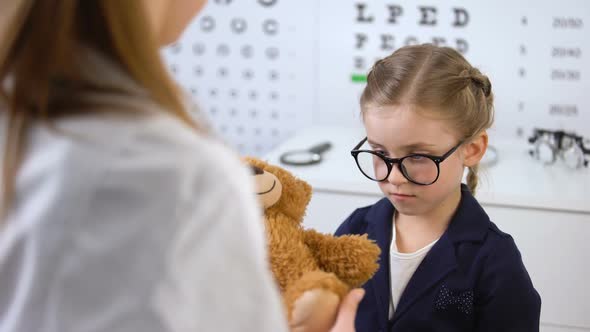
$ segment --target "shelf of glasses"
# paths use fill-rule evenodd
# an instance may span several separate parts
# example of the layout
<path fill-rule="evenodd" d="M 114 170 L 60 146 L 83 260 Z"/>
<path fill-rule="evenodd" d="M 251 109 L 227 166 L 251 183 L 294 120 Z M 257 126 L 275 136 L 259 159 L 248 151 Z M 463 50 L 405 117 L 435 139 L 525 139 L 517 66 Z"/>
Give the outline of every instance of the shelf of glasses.
<path fill-rule="evenodd" d="M 497 150 L 497 162 L 489 167 L 482 167 L 480 174 L 480 182 L 476 196 L 482 204 L 590 213 L 590 169 L 572 169 L 558 160 L 554 165 L 545 165 L 531 158 L 528 151 L 530 147 L 526 139 L 504 139 L 494 138 L 493 133 L 489 143 Z M 356 195 L 364 195 L 377 196 L 382 194 L 376 184 L 368 180 L 359 172 L 350 153 L 351 149 L 364 137 L 364 130 L 360 126 L 355 128 L 322 126 L 317 126 L 302 130 L 265 156 L 265 160 L 282 167 L 310 183 L 316 191 L 346 193 Z M 332 148 L 323 154 L 322 162 L 307 166 L 292 166 L 281 164 L 280 155 L 288 151 L 305 149 L 323 142 L 332 142 Z M 491 151 L 483 160 L 490 161 L 495 159 Z"/>

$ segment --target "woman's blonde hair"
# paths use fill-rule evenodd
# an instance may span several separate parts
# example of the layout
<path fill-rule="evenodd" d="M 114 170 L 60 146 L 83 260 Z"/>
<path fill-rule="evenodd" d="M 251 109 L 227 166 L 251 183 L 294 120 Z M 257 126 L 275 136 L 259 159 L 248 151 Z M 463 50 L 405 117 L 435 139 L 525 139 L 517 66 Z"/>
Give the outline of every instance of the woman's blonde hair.
<path fill-rule="evenodd" d="M 452 124 L 460 135 L 462 140 L 469 140 L 482 131 L 491 127 L 494 118 L 493 103 L 493 97 L 490 80 L 477 69 L 470 64 L 459 52 L 447 47 L 439 47 L 429 44 L 402 47 L 387 57 L 376 62 L 367 77 L 367 84 L 361 97 L 361 109 L 364 113 L 367 106 L 413 105 L 423 109 L 434 110 L 438 111 L 440 116 Z M 471 191 L 475 192 L 478 180 L 478 165 L 469 168 L 467 183 Z"/>
<path fill-rule="evenodd" d="M 91 48 L 102 54 L 121 68 L 146 91 L 149 96 L 165 110 L 193 127 L 198 128 L 184 108 L 181 97 L 160 56 L 159 43 L 148 20 L 142 0 L 10 0 L 5 2 L 0 9 L 4 14 L 1 30 L 0 49 L 0 110 L 5 113 L 8 126 L 3 164 L 1 212 L 5 214 L 8 207 L 13 202 L 15 193 L 15 178 L 26 144 L 26 138 L 31 125 L 38 122 L 50 122 L 60 116 L 94 112 L 97 108 L 73 106 L 76 94 L 80 90 L 98 92 L 109 88 L 98 86 L 84 79 L 76 65 L 75 58 L 82 46 Z"/>

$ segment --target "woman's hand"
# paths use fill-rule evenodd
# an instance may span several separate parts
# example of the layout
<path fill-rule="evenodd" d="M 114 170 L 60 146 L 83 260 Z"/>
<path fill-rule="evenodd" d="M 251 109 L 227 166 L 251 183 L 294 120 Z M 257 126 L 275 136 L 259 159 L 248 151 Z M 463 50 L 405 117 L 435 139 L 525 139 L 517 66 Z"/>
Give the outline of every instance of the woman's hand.
<path fill-rule="evenodd" d="M 354 332 L 355 328 L 354 324 L 358 306 L 364 295 L 364 289 L 360 288 L 351 290 L 342 300 L 338 306 L 339 301 L 338 296 L 333 293 L 319 289 L 306 292 L 299 300 L 293 313 L 295 318 L 289 323 L 291 332 Z M 335 322 L 330 329 L 331 322 Z M 317 307 L 324 308 L 318 311 Z"/>
<path fill-rule="evenodd" d="M 364 295 L 365 291 L 361 288 L 357 289 L 354 289 L 348 293 L 341 303 L 335 325 L 331 328 L 330 332 L 355 332 L 355 326 L 354 326 L 356 314 L 358 306 Z"/>

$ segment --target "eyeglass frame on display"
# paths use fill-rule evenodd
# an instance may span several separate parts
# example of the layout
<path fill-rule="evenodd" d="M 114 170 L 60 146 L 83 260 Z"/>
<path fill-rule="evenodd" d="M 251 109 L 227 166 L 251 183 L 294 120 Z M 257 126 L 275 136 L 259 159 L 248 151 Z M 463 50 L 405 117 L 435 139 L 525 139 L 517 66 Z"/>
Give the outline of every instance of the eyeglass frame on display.
<path fill-rule="evenodd" d="M 586 148 L 584 142 L 584 138 L 573 133 L 569 133 L 562 130 L 558 130 L 554 131 L 550 130 L 535 128 L 533 132 L 533 136 L 529 137 L 528 142 L 534 145 L 533 149 L 529 150 L 529 154 L 534 158 L 541 161 L 540 152 L 541 146 L 543 145 L 549 148 L 552 154 L 550 161 L 544 161 L 544 165 L 550 165 L 555 163 L 558 156 L 572 168 L 577 168 L 588 167 L 589 161 L 585 159 L 585 155 L 590 154 L 590 149 Z M 577 158 L 575 166 L 571 166 L 567 161 L 564 154 L 572 149 L 577 149 Z M 570 139 L 570 144 L 565 148 L 563 143 L 565 139 Z"/>

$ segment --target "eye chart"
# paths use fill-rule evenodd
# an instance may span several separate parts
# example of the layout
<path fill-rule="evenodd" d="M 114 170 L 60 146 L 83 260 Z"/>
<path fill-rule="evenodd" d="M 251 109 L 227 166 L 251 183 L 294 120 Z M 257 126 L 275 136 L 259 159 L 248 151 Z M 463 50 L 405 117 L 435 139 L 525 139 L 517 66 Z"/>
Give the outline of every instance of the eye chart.
<path fill-rule="evenodd" d="M 455 48 L 491 79 L 495 96 L 496 113 L 495 130 L 500 135 L 522 137 L 529 136 L 534 127 L 569 130 L 590 137 L 590 105 L 587 54 L 590 50 L 587 25 L 590 19 L 590 3 L 584 0 L 542 1 L 424 1 L 318 0 L 313 1 L 273 0 L 210 0 L 204 11 L 199 15 L 179 42 L 163 52 L 168 64 L 181 84 L 191 93 L 218 133 L 243 153 L 262 155 L 301 128 L 318 124 L 360 125 L 358 99 L 365 84 L 366 76 L 374 61 L 405 45 L 429 42 Z"/>
<path fill-rule="evenodd" d="M 180 41 L 166 50 L 164 54 L 173 73 L 184 88 L 191 93 L 196 102 L 208 118 L 214 130 L 242 153 L 258 155 L 264 153 L 301 128 L 311 124 L 313 112 L 313 90 L 316 82 L 312 44 L 312 24 L 308 21 L 311 2 L 306 5 L 300 2 L 279 0 L 237 1 L 227 0 L 210 0 L 203 12 L 196 18 Z"/>
<path fill-rule="evenodd" d="M 339 118 L 344 124 L 350 116 L 359 114 L 358 99 L 364 86 L 364 80 L 374 61 L 405 45 L 429 42 L 457 49 L 475 66 L 490 77 L 496 98 L 496 129 L 508 135 L 529 134 L 534 126 L 573 130 L 586 135 L 590 134 L 590 114 L 587 110 L 590 105 L 588 97 L 582 94 L 590 88 L 585 69 L 589 66 L 584 60 L 590 44 L 584 24 L 590 14 L 590 4 L 583 1 L 563 1 L 558 4 L 547 1 L 444 1 L 421 4 L 414 1 L 381 2 L 375 1 L 356 1 L 341 9 L 340 15 L 330 15 L 336 9 L 336 1 L 321 1 L 319 62 L 322 69 L 319 76 L 319 121 L 327 123 Z M 345 118 L 336 113 L 344 111 L 349 114 Z"/>

